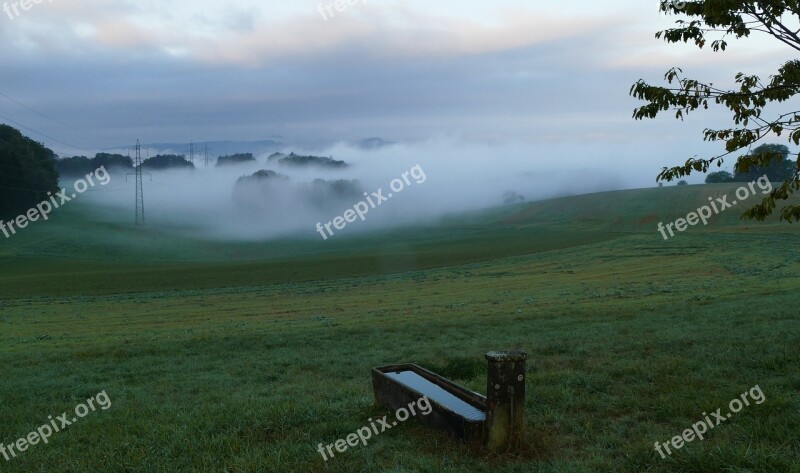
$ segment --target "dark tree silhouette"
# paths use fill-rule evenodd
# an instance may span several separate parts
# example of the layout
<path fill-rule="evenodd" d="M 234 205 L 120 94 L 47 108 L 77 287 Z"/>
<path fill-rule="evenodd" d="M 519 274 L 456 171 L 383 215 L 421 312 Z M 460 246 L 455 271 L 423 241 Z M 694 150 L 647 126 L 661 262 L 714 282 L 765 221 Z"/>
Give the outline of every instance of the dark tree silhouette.
<path fill-rule="evenodd" d="M 55 165 L 55 153 L 41 144 L 24 136 L 17 129 L 0 123 L 0 218 L 9 219 L 20 215 L 44 200 L 48 199 L 47 192 L 56 192 L 58 188 L 58 175 Z"/>

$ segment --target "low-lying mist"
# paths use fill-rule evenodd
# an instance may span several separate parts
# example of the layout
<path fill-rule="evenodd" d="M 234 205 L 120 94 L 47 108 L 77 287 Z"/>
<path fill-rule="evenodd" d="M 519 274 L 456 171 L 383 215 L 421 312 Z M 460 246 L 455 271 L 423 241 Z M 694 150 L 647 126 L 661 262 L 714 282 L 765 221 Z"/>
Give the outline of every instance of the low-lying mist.
<path fill-rule="evenodd" d="M 334 238 L 410 224 L 432 222 L 445 215 L 499 206 L 512 202 L 531 201 L 560 196 L 626 188 L 653 186 L 657 170 L 642 162 L 634 147 L 601 150 L 589 145 L 466 145 L 452 140 L 441 139 L 413 144 L 399 144 L 369 151 L 342 145 L 323 150 L 286 149 L 297 153 L 332 157 L 351 165 L 343 169 L 285 166 L 261 154 L 256 162 L 224 167 L 203 167 L 202 162 L 195 171 L 171 170 L 144 176 L 144 196 L 147 224 L 150 228 L 207 239 L 230 240 L 261 240 L 292 236 L 321 240 L 316 223 L 329 223 L 361 201 L 381 188 L 385 196 L 391 193 L 390 183 L 406 174 L 403 191 L 369 211 L 364 220 L 358 219 L 337 231 Z M 117 171 L 108 186 L 98 188 L 81 199 L 97 207 L 99 218 L 115 221 L 134 220 L 134 178 Z M 260 170 L 271 170 L 287 177 L 264 183 L 262 188 L 252 183 L 236 192 L 237 180 Z M 354 181 L 347 192 L 320 191 L 319 179 L 327 181 Z M 423 171 L 424 179 L 415 179 L 408 173 L 416 166 Z"/>

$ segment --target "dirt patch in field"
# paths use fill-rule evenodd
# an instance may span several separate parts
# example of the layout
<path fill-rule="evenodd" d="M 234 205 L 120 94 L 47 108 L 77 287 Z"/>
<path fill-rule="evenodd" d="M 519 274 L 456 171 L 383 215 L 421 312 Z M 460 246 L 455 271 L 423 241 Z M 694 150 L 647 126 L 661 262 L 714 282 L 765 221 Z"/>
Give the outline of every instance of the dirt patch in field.
<path fill-rule="evenodd" d="M 652 214 L 642 217 L 639 221 L 639 223 L 643 225 L 655 223 L 659 220 L 659 216 L 656 214 Z"/>

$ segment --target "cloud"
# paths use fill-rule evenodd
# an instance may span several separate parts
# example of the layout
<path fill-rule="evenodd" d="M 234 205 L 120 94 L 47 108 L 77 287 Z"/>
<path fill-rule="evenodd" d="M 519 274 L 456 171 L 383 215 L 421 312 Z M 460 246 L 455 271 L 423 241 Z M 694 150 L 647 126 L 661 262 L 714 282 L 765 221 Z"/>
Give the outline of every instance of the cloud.
<path fill-rule="evenodd" d="M 735 52 L 716 55 L 657 41 L 652 33 L 673 24 L 656 13 L 657 5 L 631 0 L 530 3 L 516 0 L 495 2 L 395 0 L 357 4 L 326 22 L 317 12 L 319 1 L 268 2 L 245 0 L 238 3 L 176 0 L 167 3 L 154 0 L 78 0 L 40 4 L 22 17 L 0 24 L 0 51 L 7 65 L 0 72 L 2 92 L 75 127 L 65 128 L 0 97 L 6 116 L 46 135 L 90 149 L 127 145 L 139 138 L 146 142 L 181 142 L 215 140 L 255 140 L 271 137 L 312 148 L 374 136 L 409 143 L 437 136 L 452 136 L 474 141 L 542 143 L 622 143 L 647 131 L 654 149 L 681 136 L 677 156 L 692 157 L 706 121 L 720 122 L 720 116 L 702 113 L 682 124 L 664 118 L 645 124 L 630 119 L 637 102 L 627 95 L 630 85 L 641 77 L 657 83 L 670 66 L 688 65 L 687 74 L 721 83 L 732 78 L 735 69 L 768 71 L 780 62 L 781 50 L 749 42 L 736 43 Z M 84 150 L 67 148 L 43 136 L 33 135 L 64 154 L 85 154 Z"/>
<path fill-rule="evenodd" d="M 249 5 L 223 8 L 202 1 L 189 13 L 184 2 L 174 2 L 170 10 L 152 2 L 75 1 L 40 5 L 20 18 L 7 33 L 43 53 L 90 50 L 104 50 L 117 53 L 168 52 L 180 51 L 185 59 L 217 64 L 263 65 L 272 60 L 302 56 L 317 56 L 346 49 L 356 49 L 361 54 L 387 58 L 441 58 L 489 53 L 532 46 L 586 33 L 601 27 L 605 21 L 591 15 L 559 15 L 532 8 L 497 8 L 489 22 L 453 14 L 436 13 L 402 4 L 359 3 L 328 21 L 322 19 L 316 8 L 301 9 L 277 19 L 266 15 L 264 6 Z M 49 41 L 43 32 L 57 33 L 59 42 Z"/>

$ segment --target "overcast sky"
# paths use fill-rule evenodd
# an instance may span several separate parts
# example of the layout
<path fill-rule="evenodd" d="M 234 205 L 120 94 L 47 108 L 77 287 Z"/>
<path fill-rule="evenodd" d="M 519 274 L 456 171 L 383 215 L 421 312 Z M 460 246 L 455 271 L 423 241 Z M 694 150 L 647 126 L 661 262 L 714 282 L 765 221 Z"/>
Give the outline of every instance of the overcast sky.
<path fill-rule="evenodd" d="M 315 0 L 214 2 L 202 0 L 47 0 L 15 15 L 12 0 L 0 19 L 0 92 L 62 123 L 56 123 L 0 95 L 0 122 L 8 122 L 62 153 L 82 154 L 63 143 L 90 150 L 132 143 L 137 137 L 146 142 L 279 139 L 291 144 L 348 141 L 376 136 L 399 142 L 443 138 L 489 143 L 528 143 L 533 147 L 546 144 L 579 143 L 608 150 L 618 146 L 646 145 L 647 157 L 660 166 L 711 149 L 700 140 L 703 127 L 727 115 L 701 114 L 682 124 L 666 117 L 656 121 L 634 122 L 630 116 L 637 102 L 627 95 L 630 87 L 639 77 L 658 82 L 668 68 L 680 64 L 688 75 L 725 85 L 737 71 L 768 73 L 791 56 L 790 50 L 771 41 L 747 41 L 734 44 L 724 55 L 656 41 L 653 34 L 676 20 L 658 13 L 658 0 L 577 0 L 554 2 L 533 0 L 381 0 L 357 1 L 342 12 L 326 13 L 326 3 Z"/>

